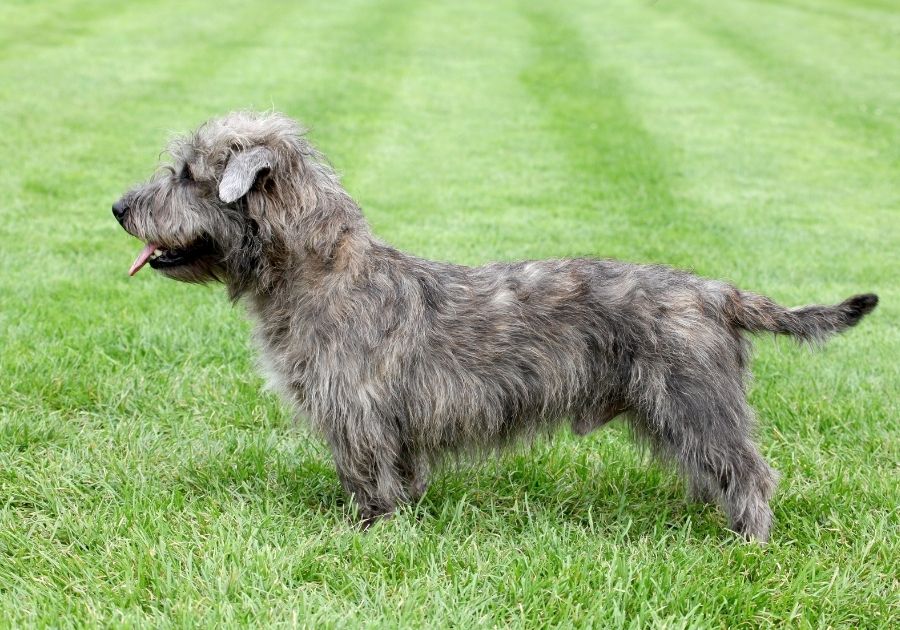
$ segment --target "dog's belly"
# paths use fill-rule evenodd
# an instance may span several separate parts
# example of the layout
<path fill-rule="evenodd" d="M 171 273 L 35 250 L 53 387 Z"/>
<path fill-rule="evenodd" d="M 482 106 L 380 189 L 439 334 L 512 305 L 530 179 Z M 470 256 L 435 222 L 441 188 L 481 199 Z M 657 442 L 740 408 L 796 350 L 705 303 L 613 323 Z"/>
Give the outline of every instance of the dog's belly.
<path fill-rule="evenodd" d="M 579 436 L 584 436 L 601 427 L 608 423 L 627 410 L 627 406 L 620 403 L 609 403 L 604 407 L 575 415 L 571 424 L 572 431 Z"/>

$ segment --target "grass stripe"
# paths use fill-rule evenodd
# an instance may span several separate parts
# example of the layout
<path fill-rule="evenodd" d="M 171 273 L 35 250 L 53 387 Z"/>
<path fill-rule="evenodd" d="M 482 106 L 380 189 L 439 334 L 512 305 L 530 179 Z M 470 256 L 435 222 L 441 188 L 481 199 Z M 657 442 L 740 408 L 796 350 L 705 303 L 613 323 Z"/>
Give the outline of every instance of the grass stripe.
<path fill-rule="evenodd" d="M 770 269 L 789 274 L 786 286 L 807 286 L 816 278 L 803 268 L 827 259 L 835 246 L 849 255 L 877 241 L 889 252 L 896 235 L 882 228 L 891 215 L 889 169 L 857 138 L 822 124 L 821 118 L 770 85 L 740 58 L 732 56 L 719 42 L 697 33 L 691 24 L 654 7 L 619 7 L 606 21 L 588 18 L 582 22 L 590 38 L 591 53 L 619 59 L 633 96 L 632 105 L 676 160 L 671 167 L 679 175 L 672 179 L 678 203 L 686 209 L 685 219 L 706 229 L 706 216 L 720 217 L 743 227 L 724 250 L 714 252 L 728 266 L 708 273 L 725 275 L 746 285 L 770 287 L 777 276 L 754 277 L 762 268 L 745 264 L 762 254 L 776 258 Z M 851 207 L 858 211 L 839 242 L 828 242 L 815 233 L 827 221 L 839 221 Z M 885 262 L 861 256 L 860 265 L 850 283 L 881 274 L 877 269 Z M 884 173 L 884 179 L 867 177 L 868 187 L 860 187 L 855 180 L 859 163 L 866 163 L 868 173 Z M 700 70 L 709 88 L 700 92 L 685 87 Z M 794 253 L 802 247 L 811 257 L 798 260 Z M 782 144 L 790 139 L 792 150 L 785 151 Z M 781 299 L 810 299 L 785 295 Z"/>
<path fill-rule="evenodd" d="M 0 35 L 0 66 L 8 60 L 12 63 L 21 63 L 22 59 L 30 57 L 33 53 L 50 47 L 57 48 L 68 47 L 79 43 L 102 23 L 102 18 L 132 11 L 136 8 L 142 8 L 140 2 L 111 4 L 97 1 L 89 2 L 78 1 L 56 2 L 42 10 L 36 10 L 33 2 L 11 2 L 0 4 L 0 19 L 3 23 L 15 25 L 14 29 L 4 30 Z M 57 28 L 61 23 L 65 28 Z"/>
<path fill-rule="evenodd" d="M 865 8 L 864 3 L 854 0 L 849 4 L 841 1 L 831 2 L 816 2 L 809 0 L 752 0 L 763 5 L 762 10 L 767 11 L 786 9 L 796 14 L 804 20 L 810 20 L 821 25 L 836 36 L 845 30 L 846 33 L 842 39 L 850 39 L 849 35 L 854 35 L 853 39 L 864 44 L 865 40 L 872 41 L 873 37 L 889 44 L 894 43 L 898 26 L 898 15 L 893 6 L 885 6 Z M 856 29 L 848 25 L 848 21 L 859 23 L 860 28 Z"/>
<path fill-rule="evenodd" d="M 540 215 L 542 220 L 565 221 L 559 208 L 541 208 L 547 189 L 558 189 L 558 178 L 546 172 L 558 173 L 557 157 L 545 151 L 533 129 L 539 111 L 531 105 L 516 78 L 505 69 L 522 63 L 528 51 L 517 39 L 521 25 L 510 18 L 507 3 L 484 8 L 463 4 L 429 7 L 420 20 L 391 107 L 383 113 L 384 125 L 370 151 L 347 174 L 347 185 L 362 201 L 378 231 L 401 246 L 425 246 L 424 254 L 446 259 L 448 246 L 461 251 L 463 263 L 484 260 L 475 253 L 487 248 L 502 257 L 525 256 L 541 247 L 562 245 L 554 225 L 536 241 L 527 242 L 519 238 L 523 226 Z M 383 232 L 384 218 L 390 219 L 391 232 Z M 471 27 L 459 31 L 458 23 L 471 23 Z"/>
<path fill-rule="evenodd" d="M 301 81 L 301 90 L 296 87 L 296 76 L 278 74 L 273 86 L 273 99 L 278 109 L 293 114 L 310 126 L 311 136 L 340 171 L 372 150 L 372 144 L 384 123 L 384 113 L 395 100 L 395 87 L 402 79 L 410 53 L 412 33 L 420 20 L 421 5 L 407 0 L 400 0 L 367 7 L 367 12 L 355 12 L 354 19 L 342 25 L 338 31 L 350 35 L 327 53 L 315 58 L 317 81 Z"/>
<path fill-rule="evenodd" d="M 532 45 L 537 55 L 530 68 L 522 74 L 522 80 L 532 95 L 547 110 L 547 129 L 558 138 L 558 145 L 564 148 L 577 177 L 576 185 L 582 189 L 576 198 L 592 210 L 593 219 L 604 222 L 610 255 L 648 260 L 669 259 L 673 264 L 690 265 L 683 252 L 672 252 L 669 239 L 683 233 L 684 217 L 672 194 L 669 170 L 662 157 L 668 153 L 645 128 L 623 95 L 627 91 L 621 79 L 610 69 L 598 67 L 595 56 L 587 50 L 580 32 L 557 11 L 542 10 L 523 4 L 523 12 L 528 22 Z M 638 243 L 624 245 L 624 235 L 636 229 L 647 235 Z M 703 246 L 693 241 L 698 234 L 692 230 L 686 235 L 685 247 Z M 664 233 L 668 251 L 661 249 Z"/>
<path fill-rule="evenodd" d="M 818 43 L 811 47 L 807 42 L 797 47 L 795 35 L 799 30 L 814 28 L 817 22 L 806 17 L 789 21 L 790 12 L 776 9 L 783 31 L 769 32 L 764 41 L 756 34 L 762 25 L 753 7 L 737 6 L 722 13 L 711 14 L 706 20 L 696 20 L 697 8 L 689 14 L 692 25 L 700 28 L 737 54 L 746 62 L 801 100 L 804 106 L 841 125 L 865 140 L 866 146 L 878 148 L 882 161 L 890 168 L 897 168 L 900 153 L 892 139 L 900 133 L 896 120 L 900 110 L 900 102 L 890 102 L 882 90 L 863 95 L 861 86 L 875 82 L 900 82 L 900 72 L 888 65 L 865 83 L 857 79 L 871 64 L 871 59 L 900 54 L 900 45 L 872 46 L 868 29 L 863 29 L 859 37 L 848 40 L 846 27 L 837 38 L 817 28 Z M 821 46 L 830 46 L 842 52 L 842 64 L 830 64 L 823 67 L 818 63 Z M 832 90 L 836 79 L 844 86 L 857 88 L 844 91 Z M 747 28 L 746 24 L 756 24 L 757 28 Z M 734 26 L 739 23 L 745 25 L 742 29 Z"/>

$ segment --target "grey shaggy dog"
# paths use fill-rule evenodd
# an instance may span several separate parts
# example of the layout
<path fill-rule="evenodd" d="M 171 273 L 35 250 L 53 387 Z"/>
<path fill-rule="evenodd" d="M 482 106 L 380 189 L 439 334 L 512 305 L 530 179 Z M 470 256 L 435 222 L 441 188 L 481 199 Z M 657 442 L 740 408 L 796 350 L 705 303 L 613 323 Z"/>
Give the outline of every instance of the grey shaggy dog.
<path fill-rule="evenodd" d="M 834 306 L 782 307 L 765 297 L 667 267 L 586 258 L 491 264 L 475 268 L 425 260 L 400 252 L 375 238 L 356 204 L 295 122 L 282 115 L 238 112 L 205 123 L 195 134 L 174 141 L 169 150 L 173 160 L 149 182 L 128 192 L 112 208 L 124 229 L 147 244 L 131 269 L 132 275 L 146 263 L 168 277 L 189 282 L 222 281 L 234 300 L 244 298 L 255 321 L 255 335 L 267 377 L 328 442 L 342 483 L 366 523 L 422 496 L 430 469 L 448 455 L 486 451 L 569 424 L 581 436 L 624 414 L 637 437 L 683 473 L 697 497 L 722 504 L 733 530 L 762 542 L 768 539 L 773 516 L 768 504 L 777 478 L 750 438 L 755 418 L 745 396 L 751 348 L 743 333 L 768 331 L 815 343 L 854 325 L 877 305 L 876 295 L 856 295 Z"/>

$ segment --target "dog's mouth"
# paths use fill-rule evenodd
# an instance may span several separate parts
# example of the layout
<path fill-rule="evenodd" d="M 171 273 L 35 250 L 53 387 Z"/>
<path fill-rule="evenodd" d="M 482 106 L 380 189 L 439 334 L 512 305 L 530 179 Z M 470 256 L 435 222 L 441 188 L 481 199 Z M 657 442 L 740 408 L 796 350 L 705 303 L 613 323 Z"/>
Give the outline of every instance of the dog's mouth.
<path fill-rule="evenodd" d="M 215 253 L 211 243 L 208 239 L 201 238 L 190 246 L 183 248 L 169 248 L 155 242 L 150 242 L 142 249 L 129 270 L 129 275 L 133 276 L 148 263 L 152 269 L 163 269 L 177 267 L 192 263 L 204 256 Z"/>

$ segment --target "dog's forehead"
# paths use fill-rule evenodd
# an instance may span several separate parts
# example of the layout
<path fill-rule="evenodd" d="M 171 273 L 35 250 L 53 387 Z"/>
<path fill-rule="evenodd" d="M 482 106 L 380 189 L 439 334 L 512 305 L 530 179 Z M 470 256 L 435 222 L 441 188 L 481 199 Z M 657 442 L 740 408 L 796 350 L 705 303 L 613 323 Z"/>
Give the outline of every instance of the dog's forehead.
<path fill-rule="evenodd" d="M 176 163 L 187 163 L 191 164 L 200 162 L 204 158 L 206 151 L 202 143 L 200 143 L 195 135 L 189 136 L 179 136 L 174 138 L 168 143 L 167 152 Z"/>
<path fill-rule="evenodd" d="M 234 147 L 234 140 L 223 134 L 212 135 L 206 132 L 204 127 L 189 135 L 176 137 L 169 143 L 168 152 L 175 162 L 189 164 L 197 166 L 212 166 L 223 161 Z"/>
<path fill-rule="evenodd" d="M 284 115 L 273 113 L 235 112 L 222 117 L 210 119 L 191 133 L 173 138 L 169 143 L 167 152 L 175 162 L 189 164 L 199 172 L 209 171 L 213 172 L 224 167 L 230 156 L 239 150 L 256 146 L 266 146 L 276 153 L 295 150 L 299 142 L 302 146 L 302 130 L 296 122 Z"/>

